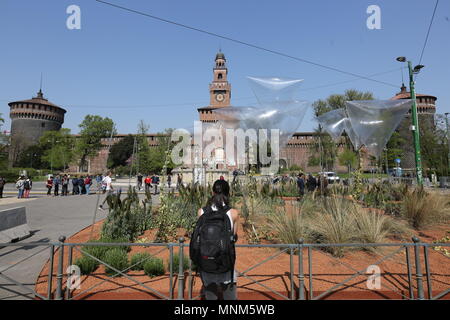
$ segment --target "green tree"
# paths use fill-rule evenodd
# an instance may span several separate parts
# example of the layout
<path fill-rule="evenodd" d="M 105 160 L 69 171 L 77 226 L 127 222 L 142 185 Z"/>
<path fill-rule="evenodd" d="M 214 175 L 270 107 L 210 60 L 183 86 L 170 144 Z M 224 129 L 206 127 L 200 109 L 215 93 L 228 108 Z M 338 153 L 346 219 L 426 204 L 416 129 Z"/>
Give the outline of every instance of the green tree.
<path fill-rule="evenodd" d="M 47 163 L 43 158 L 45 150 L 40 144 L 35 144 L 37 145 L 32 145 L 23 150 L 20 155 L 15 165 L 19 167 L 26 168 L 43 169 L 50 168 L 50 163 Z"/>
<path fill-rule="evenodd" d="M 70 130 L 71 129 L 63 128 L 58 131 L 47 131 L 40 137 L 39 142 L 39 146 L 43 151 L 41 160 L 48 164 L 54 169 L 65 169 L 68 165 L 74 158 L 75 138 L 71 135 Z"/>
<path fill-rule="evenodd" d="M 400 133 L 396 131 L 395 130 L 391 137 L 386 146 L 388 162 L 388 167 L 392 168 L 396 166 L 395 159 L 400 158 L 404 155 L 404 150 L 403 146 L 406 142 L 406 140 L 402 137 Z M 385 166 L 385 161 L 383 161 L 383 165 Z"/>
<path fill-rule="evenodd" d="M 356 168 L 358 164 L 358 156 L 353 150 L 349 149 L 346 148 L 338 157 L 339 164 L 347 166 L 348 170 L 348 173 L 350 173 L 352 168 Z"/>
<path fill-rule="evenodd" d="M 2 127 L 4 123 L 4 118 L 3 120 L 2 115 L 0 112 L 0 167 L 2 168 L 6 168 L 8 163 L 8 155 L 6 151 L 7 149 L 8 142 L 8 138 L 3 132 Z"/>
<path fill-rule="evenodd" d="M 82 170 L 86 170 L 87 158 L 96 156 L 98 152 L 102 147 L 102 139 L 107 138 L 116 133 L 114 122 L 110 119 L 106 117 L 104 118 L 97 115 L 87 115 L 79 126 L 80 128 L 80 135 L 76 143 L 76 154 L 79 155 L 79 164 Z"/>
<path fill-rule="evenodd" d="M 434 125 L 427 125 L 425 122 L 420 128 L 420 136 L 423 171 L 428 175 L 432 173 L 436 173 L 439 175 L 448 175 L 448 145 L 446 135 L 445 121 L 442 115 L 436 115 L 436 120 Z"/>
<path fill-rule="evenodd" d="M 133 151 L 133 147 L 134 139 L 133 135 L 130 134 L 122 139 L 118 142 L 110 147 L 110 152 L 108 157 L 107 164 L 108 168 L 112 169 L 121 166 L 126 166 L 128 161 L 132 155 Z"/>

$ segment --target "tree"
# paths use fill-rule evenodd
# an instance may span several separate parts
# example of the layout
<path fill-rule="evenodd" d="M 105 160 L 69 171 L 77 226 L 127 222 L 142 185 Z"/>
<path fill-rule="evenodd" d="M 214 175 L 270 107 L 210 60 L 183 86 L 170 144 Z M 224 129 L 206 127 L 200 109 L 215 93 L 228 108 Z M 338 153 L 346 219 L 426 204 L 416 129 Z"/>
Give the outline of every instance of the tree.
<path fill-rule="evenodd" d="M 353 150 L 346 148 L 338 157 L 339 164 L 347 166 L 348 170 L 348 173 L 350 173 L 352 168 L 355 168 L 358 164 L 358 157 L 356 153 Z"/>
<path fill-rule="evenodd" d="M 127 160 L 132 156 L 133 150 L 134 137 L 130 134 L 119 141 L 115 144 L 111 146 L 110 151 L 108 158 L 107 163 L 108 168 L 112 169 L 121 166 L 127 166 Z"/>
<path fill-rule="evenodd" d="M 100 116 L 96 115 L 87 115 L 83 121 L 79 126 L 81 128 L 79 137 L 76 143 L 76 152 L 79 156 L 79 163 L 82 170 L 86 169 L 87 158 L 96 156 L 98 152 L 102 147 L 102 139 L 107 138 L 116 133 L 114 122 L 110 119 L 106 117 L 104 118 Z"/>
<path fill-rule="evenodd" d="M 63 128 L 58 131 L 47 131 L 40 137 L 39 142 L 39 147 L 43 150 L 42 155 L 42 161 L 43 161 L 50 165 L 51 168 L 56 169 L 65 169 L 74 157 L 75 142 L 75 138 L 71 134 L 70 129 Z"/>
<path fill-rule="evenodd" d="M 388 167 L 392 168 L 396 166 L 395 159 L 399 158 L 399 159 L 403 156 L 404 152 L 404 148 L 403 147 L 406 142 L 406 141 L 399 132 L 395 131 L 394 132 L 386 145 L 388 162 Z M 385 162 L 384 165 L 385 166 Z"/>
<path fill-rule="evenodd" d="M 50 167 L 50 163 L 47 163 L 43 158 L 45 150 L 40 144 L 35 144 L 37 145 L 32 145 L 23 150 L 20 154 L 15 166 L 26 168 L 42 169 Z"/>
<path fill-rule="evenodd" d="M 448 145 L 446 137 L 446 133 L 445 122 L 442 115 L 436 115 L 436 120 L 434 125 L 426 125 L 426 123 L 420 127 L 420 136 L 422 160 L 423 169 L 425 173 L 429 174 L 434 172 L 440 175 L 448 175 Z"/>
<path fill-rule="evenodd" d="M 6 151 L 7 149 L 8 141 L 8 137 L 2 132 L 2 128 L 4 121 L 3 117 L 2 119 L 2 115 L 0 112 L 0 167 L 2 168 L 6 168 L 7 166 L 8 159 L 8 155 Z"/>

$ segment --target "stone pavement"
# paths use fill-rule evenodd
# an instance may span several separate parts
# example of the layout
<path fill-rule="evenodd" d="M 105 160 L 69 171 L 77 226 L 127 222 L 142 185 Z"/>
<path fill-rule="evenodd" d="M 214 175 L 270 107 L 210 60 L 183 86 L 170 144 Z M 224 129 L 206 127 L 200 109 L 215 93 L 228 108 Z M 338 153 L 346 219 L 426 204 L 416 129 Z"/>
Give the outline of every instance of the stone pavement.
<path fill-rule="evenodd" d="M 8 198 L 0 199 L 0 210 L 20 206 L 26 207 L 28 225 L 32 231 L 32 236 L 19 242 L 24 244 L 36 242 L 57 242 L 60 235 L 68 237 L 82 229 L 92 224 L 98 196 L 92 193 L 91 195 L 79 195 L 63 197 L 52 197 L 42 196 L 33 200 Z M 44 263 L 49 257 L 49 247 L 39 247 L 26 246 L 22 247 L 0 247 L 0 299 L 31 299 L 35 296 L 27 290 L 1 277 L 3 274 L 23 284 L 28 288 L 34 288 L 35 281 Z M 107 210 L 97 210 L 97 221 L 107 216 Z M 157 195 L 153 200 L 156 205 L 158 201 Z M 99 199 L 101 203 L 105 196 L 101 195 Z M 11 199 L 11 203 L 6 202 Z M 19 262 L 16 266 L 12 266 Z"/>

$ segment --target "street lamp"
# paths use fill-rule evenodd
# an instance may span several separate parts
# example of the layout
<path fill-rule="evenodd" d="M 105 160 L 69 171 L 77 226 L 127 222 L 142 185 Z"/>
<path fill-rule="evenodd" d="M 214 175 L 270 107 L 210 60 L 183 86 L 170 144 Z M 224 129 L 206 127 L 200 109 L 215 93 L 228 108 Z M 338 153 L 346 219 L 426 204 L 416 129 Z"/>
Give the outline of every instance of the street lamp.
<path fill-rule="evenodd" d="M 413 134 L 413 138 L 415 153 L 416 174 L 417 180 L 418 185 L 423 185 L 422 165 L 420 147 L 420 140 L 418 119 L 417 112 L 416 96 L 415 92 L 413 75 L 419 73 L 424 66 L 422 65 L 416 65 L 413 70 L 411 62 L 402 56 L 395 59 L 400 62 L 405 62 L 407 61 L 408 65 L 410 84 L 410 94 L 412 102 L 411 114 L 412 118 L 412 122 L 411 129 Z"/>

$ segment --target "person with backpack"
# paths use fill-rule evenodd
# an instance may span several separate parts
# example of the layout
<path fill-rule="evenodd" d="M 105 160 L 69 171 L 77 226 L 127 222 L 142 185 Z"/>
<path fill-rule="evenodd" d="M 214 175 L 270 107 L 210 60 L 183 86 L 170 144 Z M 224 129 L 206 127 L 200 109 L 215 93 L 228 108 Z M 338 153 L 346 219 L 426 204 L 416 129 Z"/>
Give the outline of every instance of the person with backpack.
<path fill-rule="evenodd" d="M 238 214 L 236 210 L 231 208 L 229 203 L 230 187 L 227 181 L 223 180 L 216 180 L 213 186 L 213 194 L 204 208 L 199 209 L 198 214 L 199 217 L 192 235 L 190 245 L 190 258 L 197 267 L 203 284 L 205 297 L 208 300 L 217 300 L 221 298 L 224 300 L 236 300 L 236 278 L 234 269 L 236 257 L 235 246 L 234 244 L 237 240 Z"/>
<path fill-rule="evenodd" d="M 73 186 L 72 191 L 72 195 L 76 195 L 79 194 L 78 179 L 75 175 L 72 179 L 72 184 Z"/>
<path fill-rule="evenodd" d="M 82 176 L 78 178 L 78 182 L 79 192 L 80 195 L 86 194 L 86 190 L 84 181 L 84 177 Z"/>
<path fill-rule="evenodd" d="M 18 190 L 18 197 L 19 199 L 23 197 L 24 191 L 24 186 L 25 178 L 24 176 L 20 176 L 18 180 L 16 182 L 16 187 Z"/>
<path fill-rule="evenodd" d="M 158 194 L 157 193 L 157 191 L 160 179 L 156 174 L 153 174 L 152 178 L 151 176 L 152 186 L 155 188 L 154 195 Z"/>
<path fill-rule="evenodd" d="M 30 178 L 28 177 L 27 177 L 24 182 L 24 192 L 23 197 L 25 198 L 29 198 L 29 195 L 32 188 L 32 182 Z"/>

